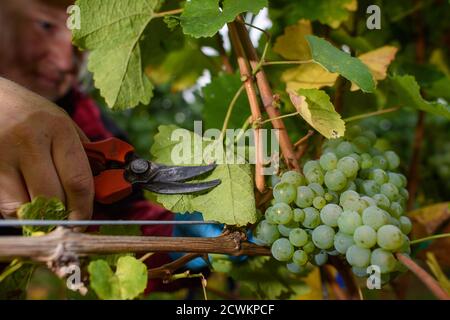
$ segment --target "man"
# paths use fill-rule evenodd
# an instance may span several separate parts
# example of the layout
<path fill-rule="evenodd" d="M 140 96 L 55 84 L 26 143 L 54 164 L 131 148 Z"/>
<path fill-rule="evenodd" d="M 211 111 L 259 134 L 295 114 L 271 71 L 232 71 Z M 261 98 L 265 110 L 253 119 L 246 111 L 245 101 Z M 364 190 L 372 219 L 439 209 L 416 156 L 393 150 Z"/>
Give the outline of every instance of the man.
<path fill-rule="evenodd" d="M 20 205 L 39 195 L 49 197 L 55 196 L 63 200 L 70 211 L 70 219 L 90 219 L 93 213 L 96 219 L 168 220 L 173 219 L 172 213 L 145 200 L 141 193 L 136 193 L 124 200 L 109 206 L 94 204 L 93 178 L 86 155 L 82 146 L 83 141 L 104 139 L 108 137 L 115 136 L 125 139 L 124 134 L 113 124 L 103 116 L 93 100 L 81 93 L 77 88 L 78 73 L 82 62 L 82 55 L 71 45 L 71 31 L 66 28 L 66 9 L 72 1 L 52 0 L 0 0 L 0 215 L 7 219 L 16 218 L 16 211 Z M 144 235 L 171 236 L 173 231 L 171 226 L 147 226 L 141 228 Z M 165 255 L 154 255 L 149 265 L 158 265 L 170 259 Z"/>

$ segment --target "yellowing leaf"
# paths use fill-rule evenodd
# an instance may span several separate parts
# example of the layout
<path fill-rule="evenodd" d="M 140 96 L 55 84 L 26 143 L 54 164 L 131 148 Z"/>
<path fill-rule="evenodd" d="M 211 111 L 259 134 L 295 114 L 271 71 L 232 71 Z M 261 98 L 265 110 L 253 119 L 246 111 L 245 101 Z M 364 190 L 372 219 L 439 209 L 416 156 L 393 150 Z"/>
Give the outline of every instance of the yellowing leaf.
<path fill-rule="evenodd" d="M 344 8 L 348 10 L 349 11 L 356 11 L 358 7 L 358 3 L 357 0 L 352 0 L 352 1 L 344 5 Z"/>
<path fill-rule="evenodd" d="M 305 38 L 305 35 L 312 34 L 312 29 L 310 21 L 301 19 L 296 25 L 292 25 L 285 28 L 284 34 L 278 37 L 273 48 L 274 52 L 278 53 L 284 58 L 290 60 L 307 60 L 311 59 L 311 55 L 310 50 L 308 43 Z"/>
<path fill-rule="evenodd" d="M 383 46 L 383 47 L 361 54 L 358 58 L 366 65 L 367 65 L 373 77 L 376 81 L 385 79 L 387 75 L 387 69 L 392 61 L 393 61 L 398 50 L 396 47 L 390 46 Z M 352 82 L 351 91 L 359 90 L 359 87 L 354 83 Z"/>
<path fill-rule="evenodd" d="M 427 255 L 427 260 L 426 262 L 433 274 L 436 278 L 443 289 L 445 289 L 449 294 L 450 292 L 450 281 L 442 270 L 439 264 L 436 259 L 435 255 L 431 252 L 427 252 L 426 257 Z"/>
<path fill-rule="evenodd" d="M 327 86 L 333 86 L 339 74 L 329 72 L 321 66 L 314 63 L 309 64 L 303 64 L 298 67 L 289 69 L 284 72 L 281 77 L 281 81 L 286 82 L 286 87 L 287 91 L 295 91 L 302 88 L 314 88 L 318 89 Z"/>
<path fill-rule="evenodd" d="M 449 208 L 450 202 L 440 203 L 429 206 L 409 212 L 408 215 L 411 219 L 413 223 L 412 239 L 428 236 L 435 233 L 444 223 L 450 219 L 450 212 Z"/>
<path fill-rule="evenodd" d="M 335 111 L 334 107 L 331 103 L 328 95 L 324 91 L 315 89 L 300 89 L 295 92 L 289 92 L 291 101 L 304 120 L 320 133 L 327 138 L 337 138 L 343 136 L 345 132 L 345 124 L 340 115 Z"/>

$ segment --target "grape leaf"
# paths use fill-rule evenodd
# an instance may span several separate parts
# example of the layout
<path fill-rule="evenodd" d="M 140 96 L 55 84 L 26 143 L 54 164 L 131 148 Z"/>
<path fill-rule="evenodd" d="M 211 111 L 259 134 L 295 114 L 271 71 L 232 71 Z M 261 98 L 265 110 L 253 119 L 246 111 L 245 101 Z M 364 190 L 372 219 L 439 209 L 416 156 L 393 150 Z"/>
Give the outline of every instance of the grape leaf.
<path fill-rule="evenodd" d="M 283 58 L 291 60 L 307 60 L 311 59 L 311 53 L 307 42 L 305 36 L 306 35 L 312 34 L 312 29 L 310 21 L 306 20 L 300 20 L 297 24 L 286 27 L 284 31 L 284 34 L 278 37 L 273 48 L 273 51 L 281 55 Z"/>
<path fill-rule="evenodd" d="M 205 181 L 220 179 L 222 184 L 204 194 L 186 195 L 157 195 L 157 201 L 170 211 L 177 212 L 202 212 L 204 220 L 212 220 L 231 225 L 242 226 L 256 221 L 256 211 L 251 168 L 249 164 L 228 164 L 222 159 L 216 159 L 217 167 L 210 175 L 199 181 Z M 207 147 L 211 147 L 214 142 L 204 139 L 193 132 L 172 125 L 168 126 L 160 126 L 158 134 L 154 138 L 155 142 L 151 149 L 152 154 L 157 162 L 165 164 L 188 165 L 198 165 L 203 160 L 202 153 Z M 183 142 L 171 139 L 175 131 L 184 137 Z M 173 154 L 180 158 L 174 163 Z"/>
<path fill-rule="evenodd" d="M 314 61 L 322 66 L 330 72 L 336 72 L 338 73 L 350 81 L 354 82 L 365 92 L 373 92 L 375 88 L 375 83 L 371 74 L 367 66 L 358 59 L 338 49 L 325 40 L 321 38 L 311 35 L 307 35 L 306 38 L 310 46 L 312 56 Z"/>
<path fill-rule="evenodd" d="M 144 291 L 147 285 L 147 268 L 145 264 L 136 258 L 129 256 L 119 257 L 117 264 L 116 271 L 113 272 L 107 262 L 103 260 L 99 260 L 91 261 L 88 267 L 88 271 L 90 275 L 90 285 L 101 299 L 108 300 L 126 300 L 135 298 Z"/>
<path fill-rule="evenodd" d="M 197 42 L 190 40 L 192 41 L 185 41 L 185 45 L 178 50 L 174 50 L 168 53 L 162 63 L 155 65 L 149 65 L 145 71 L 153 83 L 160 85 L 170 83 L 171 89 L 174 92 L 183 90 L 195 84 L 199 76 L 201 76 L 205 69 L 214 69 L 215 67 L 211 61 L 211 59 L 203 54 Z M 189 64 L 185 62 L 189 60 Z"/>
<path fill-rule="evenodd" d="M 234 20 L 236 16 L 241 13 L 249 11 L 256 14 L 263 8 L 267 6 L 267 0 L 254 0 L 250 1 L 234 0 L 222 0 L 222 8 L 219 7 L 219 0 L 191 0 L 186 2 L 184 10 L 180 18 L 184 34 L 190 35 L 196 38 L 203 37 L 210 37 L 217 33 L 225 24 Z"/>
<path fill-rule="evenodd" d="M 160 0 L 111 0 L 106 2 L 102 0 L 78 0 L 77 5 L 79 6 L 83 22 L 80 29 L 73 29 L 73 42 L 81 49 L 90 50 L 88 69 L 93 73 L 96 87 L 100 89 L 101 94 L 109 106 L 118 109 L 123 109 L 136 106 L 140 103 L 148 104 L 152 96 L 153 86 L 148 78 L 143 72 L 143 57 L 149 54 L 142 49 L 147 47 L 141 45 L 141 39 L 152 36 L 147 27 L 154 16 L 154 12 L 159 6 Z"/>
<path fill-rule="evenodd" d="M 206 128 L 216 128 L 221 129 L 230 103 L 234 96 L 241 86 L 242 82 L 239 75 L 222 74 L 217 77 L 213 78 L 212 82 L 202 89 L 205 103 L 202 113 Z M 228 128 L 239 128 L 242 126 L 244 119 L 247 119 L 250 115 L 250 108 L 245 94 L 241 94 L 234 106 L 233 111 L 228 124 Z"/>
<path fill-rule="evenodd" d="M 390 87 L 393 93 L 398 99 L 399 103 L 403 106 L 414 108 L 450 119 L 450 106 L 436 102 L 429 102 L 423 99 L 420 93 L 420 88 L 416 81 L 414 77 L 410 75 L 394 75 L 390 80 Z"/>
<path fill-rule="evenodd" d="M 387 69 L 392 61 L 393 61 L 398 50 L 396 47 L 390 46 L 383 46 L 383 47 L 367 52 L 358 56 L 358 57 L 369 69 L 372 74 L 375 81 L 380 80 L 384 80 L 387 75 Z M 354 83 L 352 83 L 351 91 L 355 91 L 360 88 Z"/>
<path fill-rule="evenodd" d="M 282 73 L 281 80 L 286 83 L 286 87 L 287 91 L 295 91 L 301 88 L 314 88 L 318 89 L 327 86 L 333 86 L 339 74 L 329 72 L 321 66 L 314 63 L 310 63 L 301 65 L 295 68 L 290 68 Z"/>
<path fill-rule="evenodd" d="M 344 21 L 348 19 L 350 12 L 357 10 L 357 0 L 303 0 L 301 1 L 296 1 L 287 6 L 285 11 L 287 16 L 288 21 L 303 19 L 317 20 L 334 28 L 337 28 Z"/>
<path fill-rule="evenodd" d="M 66 220 L 69 214 L 64 205 L 58 198 L 52 198 L 48 199 L 43 197 L 36 197 L 30 202 L 23 205 L 19 208 L 17 213 L 19 219 L 42 220 Z M 54 226 L 23 226 L 23 235 L 29 236 L 36 232 L 41 232 L 48 233 L 56 227 Z"/>
<path fill-rule="evenodd" d="M 294 92 L 289 92 L 289 94 L 291 101 L 304 120 L 320 133 L 327 138 L 337 138 L 343 136 L 345 131 L 345 124 L 340 115 L 335 111 L 334 107 L 331 103 L 328 95 L 324 91 L 315 89 L 300 89 Z"/>
<path fill-rule="evenodd" d="M 287 270 L 286 267 L 275 260 L 268 257 L 255 257 L 244 263 L 240 264 L 234 264 L 229 273 L 231 277 L 243 286 L 248 288 L 252 293 L 257 295 L 260 299 L 271 299 L 290 298 L 308 291 L 308 287 L 300 280 Z"/>

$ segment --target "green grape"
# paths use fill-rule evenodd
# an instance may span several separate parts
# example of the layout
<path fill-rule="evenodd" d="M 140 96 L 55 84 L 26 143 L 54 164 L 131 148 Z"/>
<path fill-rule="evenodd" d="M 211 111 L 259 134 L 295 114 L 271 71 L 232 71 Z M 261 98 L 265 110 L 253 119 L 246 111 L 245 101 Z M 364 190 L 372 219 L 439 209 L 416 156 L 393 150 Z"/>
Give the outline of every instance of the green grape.
<path fill-rule="evenodd" d="M 400 248 L 403 244 L 404 240 L 403 235 L 401 231 L 398 227 L 391 225 L 384 225 L 378 229 L 377 234 L 377 242 L 380 247 L 387 250 L 395 250 Z"/>
<path fill-rule="evenodd" d="M 295 186 L 296 187 L 298 187 L 305 184 L 305 180 L 304 176 L 300 173 L 296 171 L 288 171 L 284 173 L 283 174 L 281 178 L 281 182 L 283 182 L 291 184 Z"/>
<path fill-rule="evenodd" d="M 284 238 L 278 238 L 280 239 L 275 240 L 271 247 L 271 252 L 274 258 L 279 261 L 289 261 L 292 257 L 294 252 L 294 248 L 291 244 L 288 239 Z"/>
<path fill-rule="evenodd" d="M 304 208 L 309 207 L 312 205 L 314 197 L 315 197 L 314 191 L 310 188 L 305 186 L 301 186 L 297 188 L 297 197 L 295 201 L 296 205 L 301 208 Z"/>
<path fill-rule="evenodd" d="M 312 169 L 305 174 L 306 180 L 308 184 L 315 183 L 319 184 L 323 184 L 324 178 L 324 176 L 322 170 L 319 168 L 316 168 Z"/>
<path fill-rule="evenodd" d="M 350 190 L 356 191 L 357 189 L 357 187 L 354 181 L 349 181 L 344 189 L 345 191 Z"/>
<path fill-rule="evenodd" d="M 362 248 L 356 245 L 351 245 L 346 252 L 346 259 L 349 264 L 353 266 L 362 268 L 368 266 L 370 261 L 371 253 L 370 249 Z M 278 241 L 281 239 L 277 240 Z"/>
<path fill-rule="evenodd" d="M 328 139 L 324 141 L 323 146 L 327 148 L 331 148 L 334 149 L 344 140 L 341 136 L 341 138 Z"/>
<path fill-rule="evenodd" d="M 292 262 L 293 263 L 288 263 L 286 264 L 286 268 L 291 272 L 296 274 L 300 274 L 306 271 L 307 270 L 303 267 L 299 266 L 296 264 Z"/>
<path fill-rule="evenodd" d="M 407 181 L 406 177 L 402 174 L 398 174 L 400 178 L 402 181 L 402 186 L 405 188 L 407 185 Z"/>
<path fill-rule="evenodd" d="M 280 234 L 278 230 L 276 225 L 271 224 L 265 220 L 262 220 L 257 226 L 255 230 L 255 237 L 259 240 L 265 245 L 269 245 L 273 243 L 274 241 L 280 237 Z"/>
<path fill-rule="evenodd" d="M 321 185 L 317 183 L 312 183 L 307 186 L 312 189 L 317 196 L 324 196 L 325 191 Z"/>
<path fill-rule="evenodd" d="M 320 215 L 317 209 L 316 209 L 312 207 L 309 207 L 304 209 L 305 214 L 305 218 L 303 222 L 303 226 L 306 228 L 310 229 L 314 229 L 316 227 L 320 224 Z"/>
<path fill-rule="evenodd" d="M 368 274 L 367 272 L 367 268 L 363 267 L 362 268 L 353 266 L 352 269 L 353 274 L 360 278 L 366 277 Z"/>
<path fill-rule="evenodd" d="M 348 199 L 344 201 L 342 205 L 341 205 L 344 211 L 355 211 L 359 213 L 362 213 L 367 207 L 367 205 L 365 201 L 361 199 L 353 200 L 355 199 Z"/>
<path fill-rule="evenodd" d="M 324 153 L 320 158 L 319 163 L 322 169 L 326 171 L 328 171 L 336 168 L 337 162 L 338 160 L 335 154 L 331 152 L 327 152 L 329 153 Z"/>
<path fill-rule="evenodd" d="M 400 224 L 399 220 L 392 216 L 389 216 L 388 219 L 388 224 L 394 225 L 395 226 L 399 228 L 400 228 Z"/>
<path fill-rule="evenodd" d="M 368 140 L 369 138 L 370 143 L 373 145 L 376 141 L 377 137 L 375 133 L 372 131 L 368 130 L 364 130 L 361 134 L 361 136 L 363 136 L 367 138 Z"/>
<path fill-rule="evenodd" d="M 308 254 L 309 254 L 313 253 L 316 249 L 316 248 L 313 242 L 312 241 L 308 241 L 303 247 L 303 250 Z"/>
<path fill-rule="evenodd" d="M 400 159 L 398 155 L 393 151 L 387 151 L 383 154 L 386 159 L 388 163 L 388 166 L 389 170 L 394 170 L 398 168 L 400 164 Z"/>
<path fill-rule="evenodd" d="M 290 222 L 292 220 L 293 216 L 292 210 L 288 204 L 284 203 L 276 203 L 272 208 L 274 215 L 274 221 L 279 224 L 286 224 Z"/>
<path fill-rule="evenodd" d="M 390 183 L 386 183 L 380 186 L 380 192 L 385 195 L 392 201 L 394 201 L 398 199 L 400 194 L 398 188 L 394 185 Z"/>
<path fill-rule="evenodd" d="M 339 160 L 337 164 L 337 169 L 341 171 L 345 176 L 349 178 L 355 176 L 357 173 L 359 169 L 359 165 L 357 161 L 353 158 L 349 156 L 347 156 L 340 159 Z"/>
<path fill-rule="evenodd" d="M 362 214 L 362 221 L 364 225 L 369 226 L 375 230 L 377 230 L 384 225 L 388 223 L 388 220 L 389 214 L 383 210 L 375 206 L 372 206 L 365 209 Z"/>
<path fill-rule="evenodd" d="M 369 173 L 369 177 L 370 179 L 375 181 L 377 184 L 381 185 L 389 181 L 388 175 L 385 171 L 381 169 L 375 168 Z"/>
<path fill-rule="evenodd" d="M 373 163 L 371 155 L 367 153 L 363 153 L 362 155 L 361 153 L 361 169 L 368 169 L 372 167 Z"/>
<path fill-rule="evenodd" d="M 410 241 L 408 237 L 404 233 L 403 236 L 403 243 L 401 247 L 397 250 L 398 252 L 408 254 L 408 255 L 411 254 Z"/>
<path fill-rule="evenodd" d="M 400 218 L 402 215 L 404 211 L 402 206 L 400 203 L 396 202 L 392 202 L 389 208 L 389 211 L 393 217 L 398 218 Z"/>
<path fill-rule="evenodd" d="M 360 247 L 369 249 L 376 245 L 377 241 L 377 234 L 375 230 L 369 226 L 365 225 L 362 225 L 355 229 L 353 236 L 354 241 L 356 245 Z"/>
<path fill-rule="evenodd" d="M 296 222 L 300 222 L 301 224 L 304 220 L 305 216 L 305 214 L 303 210 L 299 208 L 295 208 L 294 210 L 293 208 L 293 220 Z"/>
<path fill-rule="evenodd" d="M 361 164 L 362 160 L 361 156 L 356 153 L 353 153 L 348 156 L 350 157 L 357 161 L 359 167 Z"/>
<path fill-rule="evenodd" d="M 328 256 L 326 252 L 325 252 L 322 251 L 317 254 L 314 255 L 314 264 L 318 266 L 322 266 L 323 265 L 327 262 L 328 258 Z"/>
<path fill-rule="evenodd" d="M 309 161 L 308 161 L 304 164 L 303 169 L 304 174 L 308 173 L 309 172 L 312 170 L 316 169 L 320 169 L 320 166 L 319 161 L 315 160 L 311 160 Z"/>
<path fill-rule="evenodd" d="M 339 231 L 339 232 L 336 233 L 334 240 L 334 246 L 337 251 L 342 254 L 345 254 L 349 247 L 353 245 L 354 243 L 353 236 Z"/>
<path fill-rule="evenodd" d="M 302 250 L 296 250 L 293 255 L 292 259 L 295 264 L 299 266 L 304 266 L 308 261 L 308 256 L 306 252 Z"/>
<path fill-rule="evenodd" d="M 290 222 L 290 223 L 286 225 L 284 224 L 280 224 L 277 226 L 279 231 L 281 235 L 285 237 L 289 237 L 290 231 L 298 227 L 298 223 L 296 223 Z"/>
<path fill-rule="evenodd" d="M 399 191 L 401 197 L 406 200 L 409 199 L 409 194 L 408 190 L 404 188 L 400 188 Z"/>
<path fill-rule="evenodd" d="M 403 187 L 403 179 L 399 176 L 401 175 L 393 172 L 389 172 L 388 175 L 388 182 L 394 185 L 399 189 Z"/>
<path fill-rule="evenodd" d="M 341 158 L 346 156 L 349 155 L 354 152 L 353 150 L 353 146 L 350 142 L 346 141 L 342 141 L 336 148 L 336 154 L 338 158 Z"/>
<path fill-rule="evenodd" d="M 331 250 L 326 251 L 329 256 L 338 256 L 340 253 L 336 250 L 335 249 L 333 250 L 329 251 Z"/>
<path fill-rule="evenodd" d="M 339 231 L 349 234 L 353 234 L 356 228 L 362 224 L 361 218 L 359 214 L 357 212 L 353 211 L 343 211 L 339 218 L 338 219 L 338 223 Z"/>
<path fill-rule="evenodd" d="M 343 192 L 342 192 L 339 199 L 339 204 L 342 206 L 343 203 L 348 200 L 359 200 L 360 198 L 360 196 L 356 191 L 352 190 L 347 190 Z"/>
<path fill-rule="evenodd" d="M 367 137 L 361 136 L 356 138 L 352 141 L 354 146 L 354 150 L 358 153 L 360 153 L 360 154 L 368 151 L 371 147 L 371 142 Z"/>
<path fill-rule="evenodd" d="M 362 196 L 361 198 L 365 203 L 366 204 L 364 209 L 370 206 L 376 206 L 377 204 L 375 200 L 374 199 L 367 196 Z"/>
<path fill-rule="evenodd" d="M 267 208 L 265 212 L 265 217 L 268 222 L 272 224 L 277 224 L 277 220 L 276 222 L 277 217 L 274 211 L 272 206 L 271 206 Z"/>
<path fill-rule="evenodd" d="M 327 193 L 324 194 L 324 197 L 327 202 L 331 202 L 334 198 L 333 195 L 327 192 Z"/>
<path fill-rule="evenodd" d="M 320 214 L 321 221 L 326 225 L 330 226 L 331 227 L 337 227 L 338 223 L 337 222 L 339 217 L 342 213 L 343 211 L 341 207 L 335 204 L 327 204 L 321 209 Z"/>
<path fill-rule="evenodd" d="M 296 188 L 294 185 L 284 182 L 279 182 L 273 189 L 273 196 L 276 202 L 282 202 L 288 204 L 292 203 L 296 198 Z"/>
<path fill-rule="evenodd" d="M 373 196 L 372 197 L 378 207 L 384 210 L 389 210 L 391 204 L 389 199 L 383 194 L 376 194 Z"/>
<path fill-rule="evenodd" d="M 313 205 L 315 208 L 320 210 L 321 209 L 326 205 L 326 201 L 323 197 L 319 196 L 317 197 L 315 197 L 313 201 Z"/>
<path fill-rule="evenodd" d="M 312 235 L 312 239 L 315 246 L 321 249 L 328 249 L 332 247 L 333 246 L 335 233 L 333 229 L 333 228 L 330 227 L 326 225 L 320 225 L 313 230 Z"/>
<path fill-rule="evenodd" d="M 325 186 L 326 184 L 327 188 L 333 191 L 339 191 L 343 189 L 347 184 L 347 179 L 345 175 L 339 170 L 337 169 L 333 169 L 335 170 L 327 171 L 324 178 Z"/>
<path fill-rule="evenodd" d="M 370 261 L 371 265 L 375 265 L 379 267 L 381 273 L 388 273 L 394 271 L 394 270 L 396 266 L 396 260 L 393 254 L 392 253 L 381 248 L 376 248 L 378 249 L 373 250 L 371 255 L 371 259 Z"/>
<path fill-rule="evenodd" d="M 399 219 L 400 224 L 400 228 L 402 232 L 406 235 L 410 233 L 412 229 L 412 225 L 411 221 L 408 217 L 404 216 L 401 216 Z"/>
<path fill-rule="evenodd" d="M 377 155 L 372 158 L 373 163 L 373 167 L 381 169 L 386 170 L 388 166 L 388 163 L 385 157 L 381 155 Z"/>
<path fill-rule="evenodd" d="M 375 194 L 380 193 L 380 187 L 375 181 L 371 180 L 366 180 L 362 183 L 361 187 L 361 191 L 368 196 L 373 197 Z"/>
<path fill-rule="evenodd" d="M 339 200 L 339 196 L 337 192 L 331 190 L 327 190 L 326 195 L 325 193 L 325 198 L 329 203 L 338 204 Z M 329 199 L 331 200 L 328 200 Z"/>
<path fill-rule="evenodd" d="M 280 182 L 281 180 L 281 178 L 277 175 L 273 175 L 269 178 L 271 178 L 271 185 L 274 186 Z"/>
<path fill-rule="evenodd" d="M 294 228 L 296 229 L 292 229 L 288 236 L 291 243 L 293 245 L 297 247 L 301 247 L 305 245 L 309 240 L 309 239 L 308 235 L 306 231 L 300 228 Z"/>

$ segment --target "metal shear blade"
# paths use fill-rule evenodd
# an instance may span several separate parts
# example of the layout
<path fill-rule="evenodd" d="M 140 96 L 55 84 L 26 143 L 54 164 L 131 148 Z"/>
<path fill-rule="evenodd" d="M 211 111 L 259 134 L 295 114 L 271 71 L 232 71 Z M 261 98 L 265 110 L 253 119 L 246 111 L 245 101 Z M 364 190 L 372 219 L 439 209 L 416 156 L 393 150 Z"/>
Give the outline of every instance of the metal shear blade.
<path fill-rule="evenodd" d="M 157 165 L 160 166 L 156 169 L 156 173 L 152 176 L 151 181 L 154 182 L 174 182 L 187 180 L 201 175 L 212 171 L 216 168 L 216 164 L 209 164 L 211 165 L 199 166 L 173 166 Z"/>
<path fill-rule="evenodd" d="M 211 189 L 215 187 L 221 183 L 219 179 L 205 182 L 195 183 L 172 182 L 166 181 L 168 182 L 152 182 L 147 184 L 143 184 L 142 187 L 150 191 L 161 194 L 186 194 L 204 191 Z"/>

